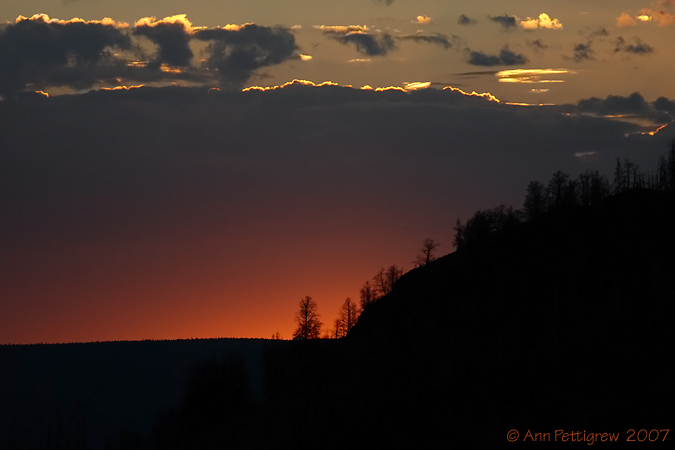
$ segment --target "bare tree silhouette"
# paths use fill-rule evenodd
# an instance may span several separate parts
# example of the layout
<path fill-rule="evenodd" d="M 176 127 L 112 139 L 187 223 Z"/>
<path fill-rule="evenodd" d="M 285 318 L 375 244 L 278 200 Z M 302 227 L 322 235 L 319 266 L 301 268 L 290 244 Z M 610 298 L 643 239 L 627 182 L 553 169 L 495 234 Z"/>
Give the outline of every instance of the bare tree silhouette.
<path fill-rule="evenodd" d="M 336 337 L 342 337 L 346 335 L 356 323 L 359 314 L 357 305 L 352 301 L 350 297 L 347 297 L 345 301 L 341 306 L 336 324 Z"/>
<path fill-rule="evenodd" d="M 362 311 L 371 303 L 377 299 L 377 295 L 375 287 L 371 285 L 369 281 L 366 281 L 360 290 L 360 306 Z"/>
<path fill-rule="evenodd" d="M 435 254 L 434 256 L 435 249 L 439 247 L 440 243 L 430 238 L 426 238 L 423 242 L 422 246 L 419 250 L 418 249 L 419 253 L 416 259 L 413 263 L 415 267 L 419 267 L 423 266 L 436 259 Z"/>
<path fill-rule="evenodd" d="M 399 267 L 394 264 L 387 269 L 381 268 L 378 272 L 373 279 L 375 283 L 376 288 L 380 291 L 383 296 L 389 293 L 393 287 L 394 283 L 402 276 L 403 272 Z"/>
<path fill-rule="evenodd" d="M 527 189 L 526 196 L 523 207 L 527 220 L 535 219 L 545 212 L 546 208 L 546 188 L 540 181 L 532 181 L 528 184 Z"/>
<path fill-rule="evenodd" d="M 320 334 L 322 323 L 319 319 L 319 316 L 317 312 L 317 303 L 309 296 L 305 296 L 300 302 L 300 309 L 296 314 L 296 319 L 298 326 L 292 337 L 297 340 L 316 339 L 320 338 Z"/>

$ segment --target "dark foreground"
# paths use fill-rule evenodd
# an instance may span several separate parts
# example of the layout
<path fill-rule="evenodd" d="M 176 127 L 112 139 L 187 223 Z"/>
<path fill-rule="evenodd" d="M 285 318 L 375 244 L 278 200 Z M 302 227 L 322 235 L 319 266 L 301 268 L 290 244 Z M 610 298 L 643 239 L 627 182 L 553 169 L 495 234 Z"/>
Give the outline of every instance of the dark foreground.
<path fill-rule="evenodd" d="M 675 340 L 675 205 L 669 196 L 647 191 L 629 191 L 590 208 L 553 213 L 445 257 L 401 277 L 391 294 L 368 307 L 346 339 L 299 342 L 228 340 L 84 344 L 57 346 L 0 347 L 0 447 L 11 449 L 213 449 L 236 448 L 287 449 L 400 448 L 546 448 L 600 446 L 604 448 L 669 447 L 675 439 L 675 370 L 673 347 Z"/>

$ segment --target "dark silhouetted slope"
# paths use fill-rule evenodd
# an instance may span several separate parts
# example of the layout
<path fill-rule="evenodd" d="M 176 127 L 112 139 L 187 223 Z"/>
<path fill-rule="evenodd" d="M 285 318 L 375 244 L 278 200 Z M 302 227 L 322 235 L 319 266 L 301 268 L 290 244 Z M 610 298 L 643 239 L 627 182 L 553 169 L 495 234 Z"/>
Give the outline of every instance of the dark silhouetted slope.
<path fill-rule="evenodd" d="M 429 443 L 449 445 L 454 441 L 472 448 L 509 447 L 505 434 L 511 429 L 551 432 L 557 429 L 621 433 L 625 441 L 627 429 L 668 428 L 674 424 L 675 378 L 672 346 L 675 341 L 675 205 L 671 197 L 659 192 L 634 190 L 615 196 L 594 207 L 552 213 L 440 259 L 424 268 L 413 270 L 400 279 L 391 295 L 366 310 L 347 339 L 364 363 L 359 369 L 376 379 L 368 390 L 382 395 L 413 392 L 415 400 L 387 413 L 393 421 L 402 416 L 412 422 L 423 421 Z"/>

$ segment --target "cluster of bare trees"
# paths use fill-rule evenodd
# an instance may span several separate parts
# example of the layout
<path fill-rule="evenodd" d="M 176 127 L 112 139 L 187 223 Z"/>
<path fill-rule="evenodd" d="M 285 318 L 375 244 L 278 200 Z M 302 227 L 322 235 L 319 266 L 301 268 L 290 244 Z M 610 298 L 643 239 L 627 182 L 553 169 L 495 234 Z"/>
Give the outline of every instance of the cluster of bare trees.
<path fill-rule="evenodd" d="M 456 248 L 460 248 L 469 243 L 476 242 L 493 232 L 509 228 L 515 224 L 520 223 L 522 213 L 519 211 L 514 211 L 511 206 L 500 205 L 499 207 L 475 212 L 473 216 L 468 220 L 466 224 L 462 224 L 459 217 L 454 228 L 455 232 L 455 236 L 453 242 Z"/>
<path fill-rule="evenodd" d="M 360 290 L 360 298 L 358 304 L 349 297 L 343 303 L 333 324 L 333 328 L 322 334 L 322 323 L 319 318 L 317 303 L 309 296 L 304 297 L 300 302 L 298 311 L 295 318 L 297 326 L 292 339 L 297 339 L 340 338 L 345 336 L 356 323 L 363 310 L 370 304 L 391 292 L 396 282 L 403 274 L 403 269 L 394 264 L 386 268 L 382 268 L 369 280 L 365 281 Z M 416 259 L 412 262 L 418 267 L 424 266 L 436 259 L 436 249 L 441 245 L 436 241 L 427 237 L 423 242 Z M 280 339 L 279 333 L 275 333 L 272 339 Z"/>
<path fill-rule="evenodd" d="M 575 179 L 561 171 L 555 172 L 547 184 L 532 180 L 528 185 L 522 211 L 500 205 L 499 207 L 477 212 L 463 225 L 458 217 L 455 227 L 454 245 L 458 249 L 470 243 L 479 241 L 491 233 L 506 229 L 520 222 L 532 220 L 547 212 L 551 211 L 595 204 L 611 194 L 616 194 L 627 190 L 643 188 L 675 192 L 675 140 L 670 140 L 668 155 L 661 156 L 656 173 L 642 173 L 638 165 L 627 159 L 617 159 L 613 184 L 596 170 L 587 170 Z"/>
<path fill-rule="evenodd" d="M 617 159 L 614 175 L 614 193 L 617 193 L 632 189 L 643 188 L 659 190 L 664 191 L 675 192 L 675 140 L 671 140 L 668 153 L 661 156 L 655 173 L 644 173 L 640 171 L 640 167 L 627 159 L 623 161 Z"/>

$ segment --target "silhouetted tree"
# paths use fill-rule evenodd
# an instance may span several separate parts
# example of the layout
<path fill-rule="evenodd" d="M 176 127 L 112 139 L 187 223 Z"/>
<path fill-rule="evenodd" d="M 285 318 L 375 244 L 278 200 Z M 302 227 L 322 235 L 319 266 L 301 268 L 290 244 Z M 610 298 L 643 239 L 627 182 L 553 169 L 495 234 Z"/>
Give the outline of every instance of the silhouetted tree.
<path fill-rule="evenodd" d="M 455 237 L 456 242 L 461 241 L 461 245 L 465 245 L 480 241 L 492 233 L 510 228 L 520 223 L 519 212 L 514 211 L 511 206 L 501 205 L 498 207 L 482 211 L 476 211 L 472 217 L 468 220 L 466 225 L 462 226 L 459 222 L 455 228 L 461 230 Z"/>
<path fill-rule="evenodd" d="M 384 295 L 388 294 L 392 289 L 394 284 L 402 274 L 402 270 L 395 265 L 391 265 L 388 269 L 381 268 L 378 272 L 373 278 L 376 288 Z"/>
<path fill-rule="evenodd" d="M 355 324 L 358 318 L 358 307 L 348 296 L 342 305 L 336 323 L 336 337 L 343 337 L 348 333 Z"/>
<path fill-rule="evenodd" d="M 666 191 L 675 191 L 675 139 L 670 141 L 669 146 L 669 151 L 667 155 L 660 158 L 657 170 L 658 172 L 657 177 L 658 189 Z"/>
<path fill-rule="evenodd" d="M 279 332 L 278 331 L 276 332 L 272 335 L 272 340 L 281 340 L 281 336 Z"/>
<path fill-rule="evenodd" d="M 530 181 L 527 187 L 526 195 L 523 207 L 525 215 L 527 220 L 532 220 L 538 217 L 546 211 L 546 188 L 540 181 Z"/>
<path fill-rule="evenodd" d="M 587 170 L 587 171 L 579 175 L 577 182 L 578 184 L 578 201 L 582 206 L 586 206 L 594 204 L 605 198 L 609 193 L 609 184 L 606 178 L 600 174 L 597 170 Z"/>
<path fill-rule="evenodd" d="M 562 205 L 569 208 L 573 207 L 578 205 L 578 184 L 577 180 L 569 179 L 565 185 L 563 190 Z"/>
<path fill-rule="evenodd" d="M 626 185 L 625 176 L 621 162 L 619 157 L 618 159 L 617 157 L 614 175 L 614 194 L 619 193 L 623 191 L 627 188 Z"/>
<path fill-rule="evenodd" d="M 334 328 L 328 333 L 328 337 L 333 339 L 337 339 L 343 336 L 344 335 L 341 322 L 339 318 L 336 318 L 334 322 Z"/>
<path fill-rule="evenodd" d="M 566 186 L 568 182 L 569 177 L 570 176 L 559 170 L 553 174 L 551 179 L 548 184 L 547 190 L 549 199 L 549 207 L 553 208 L 558 207 L 562 204 L 564 199 Z"/>
<path fill-rule="evenodd" d="M 311 297 L 307 296 L 300 301 L 300 309 L 296 314 L 296 319 L 298 326 L 292 337 L 297 340 L 314 339 L 319 339 L 322 324 L 317 313 L 317 304 Z"/>
<path fill-rule="evenodd" d="M 362 311 L 371 303 L 377 299 L 377 294 L 375 288 L 371 285 L 369 281 L 366 281 L 360 290 L 360 306 Z"/>
<path fill-rule="evenodd" d="M 436 248 L 441 245 L 433 239 L 427 238 L 423 242 L 422 246 L 419 250 L 419 253 L 415 261 L 413 261 L 416 267 L 421 267 L 436 259 L 434 252 Z"/>
<path fill-rule="evenodd" d="M 465 228 L 462 224 L 458 216 L 455 226 L 452 228 L 455 232 L 453 240 L 453 244 L 457 250 L 465 245 Z"/>

